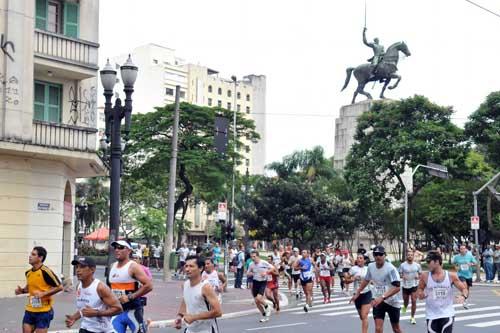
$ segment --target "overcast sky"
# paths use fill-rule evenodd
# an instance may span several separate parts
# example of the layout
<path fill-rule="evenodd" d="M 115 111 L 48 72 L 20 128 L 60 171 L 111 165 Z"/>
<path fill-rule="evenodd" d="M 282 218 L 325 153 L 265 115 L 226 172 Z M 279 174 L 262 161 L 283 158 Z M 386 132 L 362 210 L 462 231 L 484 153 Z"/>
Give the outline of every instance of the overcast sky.
<path fill-rule="evenodd" d="M 155 43 L 175 49 L 178 57 L 219 70 L 224 77 L 263 74 L 267 76 L 267 163 L 277 159 L 296 150 L 322 145 L 329 156 L 333 155 L 334 139 L 334 122 L 341 106 L 350 103 L 355 85 L 353 81 L 341 94 L 346 68 L 360 64 L 372 55 L 372 50 L 362 44 L 362 30 L 364 23 L 365 0 L 250 0 L 186 0 L 176 1 L 154 0 L 100 0 L 100 63 L 102 68 L 106 57 L 125 53 L 140 45 Z M 436 103 L 453 107 L 456 112 L 453 121 L 461 127 L 469 114 L 474 111 L 489 93 L 500 89 L 500 18 L 484 11 L 463 0 L 367 0 L 367 39 L 378 37 L 386 48 L 394 42 L 404 40 L 413 55 L 400 61 L 399 72 L 403 78 L 398 89 L 385 92 L 388 98 L 402 98 L 418 94 L 425 95 Z M 478 3 L 500 14 L 500 0 L 473 0 Z M 371 83 L 368 88 L 372 95 L 379 96 L 380 84 L 371 91 Z"/>

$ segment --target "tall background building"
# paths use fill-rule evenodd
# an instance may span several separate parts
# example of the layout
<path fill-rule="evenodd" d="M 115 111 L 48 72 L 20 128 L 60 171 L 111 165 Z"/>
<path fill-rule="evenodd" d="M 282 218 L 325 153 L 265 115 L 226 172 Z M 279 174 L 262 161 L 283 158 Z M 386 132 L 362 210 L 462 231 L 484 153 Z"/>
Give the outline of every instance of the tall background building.
<path fill-rule="evenodd" d="M 70 264 L 74 253 L 74 218 L 75 182 L 78 177 L 91 177 L 105 174 L 104 166 L 96 154 L 96 126 L 99 6 L 99 0 L 28 0 L 24 1 L 0 1 L 0 31 L 3 42 L 0 58 L 0 274 L 0 297 L 11 296 L 16 286 L 25 283 L 24 272 L 29 268 L 28 255 L 32 248 L 37 245 L 45 247 L 49 253 L 45 263 L 57 273 L 72 277 Z"/>
<path fill-rule="evenodd" d="M 203 65 L 188 63 L 183 59 L 176 56 L 175 50 L 152 43 L 134 48 L 130 54 L 134 62 L 139 68 L 139 74 L 134 87 L 134 113 L 145 113 L 153 111 L 155 107 L 160 107 L 175 102 L 175 86 L 180 85 L 180 100 L 200 106 L 221 107 L 230 110 L 235 109 L 254 121 L 261 139 L 256 143 L 245 140 L 241 152 L 244 156 L 244 163 L 238 167 L 238 171 L 243 174 L 263 174 L 266 160 L 266 77 L 262 75 L 246 75 L 235 83 L 231 79 L 222 77 L 217 70 Z M 188 233 L 188 241 L 201 241 L 206 239 L 209 223 L 213 220 L 213 216 L 208 214 L 206 206 L 202 203 L 190 207 L 185 218 L 193 224 Z M 119 68 L 129 55 L 127 54 L 111 57 L 110 62 Z M 124 88 L 119 81 L 115 91 L 120 91 Z M 98 126 L 101 132 L 104 128 L 104 122 L 100 121 Z M 103 114 L 103 109 L 99 107 L 99 113 Z"/>

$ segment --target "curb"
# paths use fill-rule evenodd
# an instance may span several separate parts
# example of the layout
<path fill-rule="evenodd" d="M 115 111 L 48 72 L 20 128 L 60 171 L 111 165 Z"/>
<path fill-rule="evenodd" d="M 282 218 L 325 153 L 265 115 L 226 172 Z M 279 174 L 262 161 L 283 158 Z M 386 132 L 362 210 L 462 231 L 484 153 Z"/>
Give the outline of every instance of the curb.
<path fill-rule="evenodd" d="M 258 310 L 256 308 L 252 309 L 235 312 L 231 312 L 223 315 L 220 319 L 229 319 L 241 317 L 248 315 L 255 314 L 259 314 Z M 174 319 L 170 319 L 168 320 L 162 320 L 152 321 L 149 326 L 151 328 L 167 328 L 171 327 L 174 322 Z M 286 295 L 280 292 L 280 307 L 287 307 L 289 303 Z M 67 329 L 69 330 L 64 330 L 48 331 L 48 333 L 77 333 L 80 331 L 77 329 Z"/>

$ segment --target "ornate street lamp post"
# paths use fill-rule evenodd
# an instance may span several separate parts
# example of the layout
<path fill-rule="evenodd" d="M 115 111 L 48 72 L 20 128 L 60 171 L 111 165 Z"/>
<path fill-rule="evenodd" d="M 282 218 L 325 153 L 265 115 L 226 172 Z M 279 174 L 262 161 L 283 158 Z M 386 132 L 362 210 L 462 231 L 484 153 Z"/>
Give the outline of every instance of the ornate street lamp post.
<path fill-rule="evenodd" d="M 131 96 L 133 92 L 133 87 L 137 77 L 138 69 L 132 62 L 130 54 L 125 64 L 120 67 L 121 76 L 124 87 L 125 99 L 125 103 L 123 106 L 120 98 L 116 97 L 114 108 L 112 104 L 113 89 L 116 82 L 117 73 L 111 65 L 108 58 L 106 66 L 100 72 L 101 82 L 104 89 L 105 103 L 105 139 L 101 140 L 101 147 L 105 153 L 109 155 L 111 172 L 110 183 L 110 212 L 108 258 L 106 273 L 106 277 L 113 260 L 113 251 L 111 244 L 118 239 L 118 235 L 120 222 L 120 183 L 122 160 L 122 150 L 124 146 L 121 141 L 121 123 L 123 118 L 125 118 L 124 136 L 124 144 L 129 139 L 132 108 L 132 101 Z M 110 149 L 107 148 L 110 142 Z"/>

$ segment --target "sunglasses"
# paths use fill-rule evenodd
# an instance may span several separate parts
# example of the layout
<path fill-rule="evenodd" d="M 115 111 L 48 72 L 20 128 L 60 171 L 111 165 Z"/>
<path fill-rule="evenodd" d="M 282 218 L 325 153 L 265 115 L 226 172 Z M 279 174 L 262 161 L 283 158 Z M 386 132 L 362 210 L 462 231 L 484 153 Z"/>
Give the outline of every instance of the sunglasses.
<path fill-rule="evenodd" d="M 117 249 L 122 250 L 126 248 L 125 246 L 121 245 L 115 245 L 114 248 Z"/>
<path fill-rule="evenodd" d="M 382 253 L 373 253 L 373 256 L 377 257 L 378 256 L 383 256 L 386 254 Z"/>

